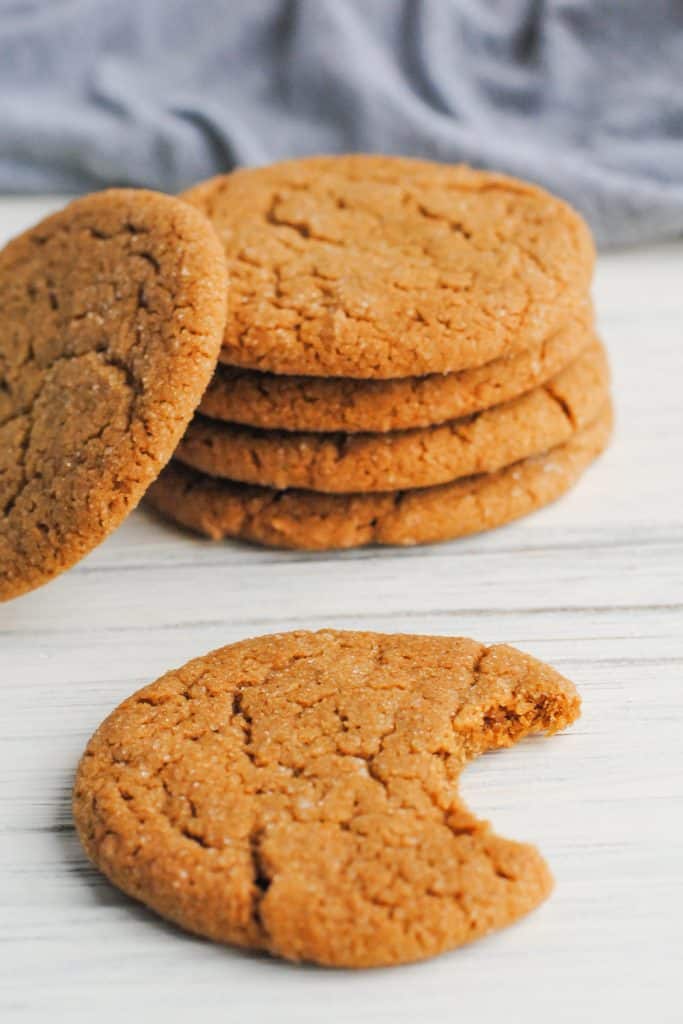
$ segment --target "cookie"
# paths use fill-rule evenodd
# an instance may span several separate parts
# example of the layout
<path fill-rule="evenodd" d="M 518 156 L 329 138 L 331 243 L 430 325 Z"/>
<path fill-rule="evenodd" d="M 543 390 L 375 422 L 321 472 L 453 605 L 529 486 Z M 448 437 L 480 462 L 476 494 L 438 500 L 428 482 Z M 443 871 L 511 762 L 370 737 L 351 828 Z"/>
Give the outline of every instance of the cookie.
<path fill-rule="evenodd" d="M 91 738 L 78 769 L 73 800 L 75 824 L 89 858 L 116 886 L 180 926 L 214 940 L 267 951 L 291 960 L 349 967 L 389 965 L 423 959 L 463 944 L 514 921 L 537 906 L 550 893 L 552 878 L 536 848 L 499 837 L 467 808 L 459 795 L 458 780 L 465 765 L 483 752 L 509 746 L 533 733 L 553 733 L 575 721 L 581 705 L 574 686 L 551 668 L 508 646 L 487 646 L 467 639 L 323 631 L 271 635 L 226 646 L 167 674 L 120 704 Z"/>
<path fill-rule="evenodd" d="M 588 226 L 567 204 L 532 185 L 489 172 L 398 157 L 357 155 L 306 158 L 217 177 L 192 188 L 183 196 L 209 216 L 223 241 L 230 271 L 231 299 L 222 356 L 231 364 L 279 374 L 365 378 L 411 377 L 465 369 L 542 344 L 585 302 L 595 258 Z"/>
<path fill-rule="evenodd" d="M 455 373 L 381 380 L 362 380 L 275 375 L 224 365 L 218 366 L 198 410 L 207 417 L 265 429 L 323 432 L 384 432 L 430 426 L 471 414 L 512 399 L 542 384 L 568 365 L 591 341 L 591 332 L 587 320 L 574 317 L 551 338 L 527 351 L 492 361 L 483 366 Z"/>
<path fill-rule="evenodd" d="M 0 599 L 8 599 L 43 584 L 81 558 L 121 523 L 171 456 L 215 368 L 225 322 L 226 270 L 222 249 L 208 221 L 197 210 L 177 199 L 146 191 L 114 190 L 79 199 L 14 240 L 0 254 L 0 307 L 4 316 L 0 338 Z"/>
<path fill-rule="evenodd" d="M 591 422 L 607 399 L 608 373 L 605 351 L 597 340 L 576 361 L 544 385 L 512 401 L 443 425 L 387 434 L 328 434 L 269 432 L 198 417 L 191 423 L 176 453 L 177 460 L 208 475 L 280 489 L 299 488 L 329 493 L 372 492 L 431 486 L 451 481 L 459 477 L 492 471 L 565 442 L 577 430 Z"/>
<path fill-rule="evenodd" d="M 611 429 L 611 408 L 606 406 L 594 424 L 574 434 L 566 443 L 541 456 L 532 457 L 497 472 L 463 479 L 432 488 L 375 494 L 325 495 L 307 491 L 281 491 L 244 485 L 202 475 L 173 460 L 148 492 L 147 502 L 167 518 L 214 539 L 239 538 L 271 547 L 310 550 L 349 548 L 370 544 L 409 545 L 442 541 L 497 527 L 546 506 L 568 490 L 607 444 Z"/>

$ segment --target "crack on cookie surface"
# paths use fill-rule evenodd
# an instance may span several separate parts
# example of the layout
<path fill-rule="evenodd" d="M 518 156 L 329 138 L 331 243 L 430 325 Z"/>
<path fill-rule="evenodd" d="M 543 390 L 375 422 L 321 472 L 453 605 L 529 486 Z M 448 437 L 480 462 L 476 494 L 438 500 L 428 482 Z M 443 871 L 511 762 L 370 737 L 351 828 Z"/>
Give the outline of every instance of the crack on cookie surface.
<path fill-rule="evenodd" d="M 577 429 L 576 418 L 571 403 L 566 398 L 555 391 L 550 383 L 546 383 L 543 388 L 549 396 L 560 408 L 566 417 L 567 421 L 573 429 Z"/>

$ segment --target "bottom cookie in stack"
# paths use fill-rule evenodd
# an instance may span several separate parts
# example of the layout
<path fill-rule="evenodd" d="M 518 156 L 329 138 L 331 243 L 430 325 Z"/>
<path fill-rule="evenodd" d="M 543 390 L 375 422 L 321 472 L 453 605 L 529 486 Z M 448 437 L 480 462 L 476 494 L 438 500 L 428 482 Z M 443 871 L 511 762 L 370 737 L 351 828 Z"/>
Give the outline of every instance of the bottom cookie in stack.
<path fill-rule="evenodd" d="M 341 549 L 368 545 L 414 545 L 448 540 L 500 526 L 551 503 L 567 491 L 608 444 L 612 423 L 612 405 L 608 400 L 591 424 L 576 431 L 568 440 L 541 454 L 525 458 L 497 471 L 461 478 L 439 486 L 365 494 L 327 494 L 295 489 L 282 490 L 236 483 L 202 474 L 173 460 L 147 493 L 147 503 L 169 519 L 213 539 L 238 538 L 272 547 L 307 550 Z"/>

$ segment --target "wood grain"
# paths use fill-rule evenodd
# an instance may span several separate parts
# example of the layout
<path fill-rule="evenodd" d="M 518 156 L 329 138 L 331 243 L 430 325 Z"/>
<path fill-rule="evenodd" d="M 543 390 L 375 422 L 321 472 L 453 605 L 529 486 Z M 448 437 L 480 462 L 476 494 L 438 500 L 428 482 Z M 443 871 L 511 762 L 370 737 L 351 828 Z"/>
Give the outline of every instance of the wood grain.
<path fill-rule="evenodd" d="M 529 1022 L 681 1020 L 679 975 L 683 941 L 683 507 L 681 382 L 683 378 L 683 244 L 602 256 L 595 291 L 600 325 L 612 359 L 618 428 L 611 449 L 567 498 L 545 511 L 491 534 L 430 548 L 310 555 L 280 554 L 236 544 L 212 545 L 176 531 L 142 510 L 79 566 L 52 585 L 0 608 L 0 669 L 4 694 L 0 719 L 0 1004 L 6 1021 L 119 1020 L 123 1011 L 140 1020 L 212 1019 L 285 1022 L 496 1021 L 503 1017 Z M 578 684 L 584 699 L 584 715 L 569 733 L 482 758 L 465 774 L 465 796 L 504 835 L 537 842 L 554 870 L 558 885 L 551 900 L 523 923 L 475 945 L 421 965 L 384 971 L 352 973 L 296 967 L 210 945 L 166 925 L 110 888 L 86 863 L 70 826 L 69 795 L 75 764 L 89 734 L 116 703 L 141 684 L 197 654 L 240 637 L 290 628 L 323 626 L 469 635 L 484 641 L 509 641 L 557 666 Z M 56 200 L 0 200 L 0 232 L 5 238 L 58 204 Z"/>

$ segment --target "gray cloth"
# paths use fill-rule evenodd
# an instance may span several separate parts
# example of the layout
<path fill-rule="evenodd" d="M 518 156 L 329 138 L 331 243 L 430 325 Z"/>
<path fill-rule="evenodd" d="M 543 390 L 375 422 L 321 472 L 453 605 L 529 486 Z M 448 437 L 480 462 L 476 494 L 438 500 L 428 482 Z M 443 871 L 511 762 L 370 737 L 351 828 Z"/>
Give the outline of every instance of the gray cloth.
<path fill-rule="evenodd" d="M 174 191 L 237 164 L 255 164 L 312 152 L 382 151 L 492 167 L 541 182 L 583 210 L 602 244 L 620 244 L 683 234 L 683 3 L 669 0 L 316 0 L 0 0 L 0 192 L 80 191 L 122 182 Z"/>

